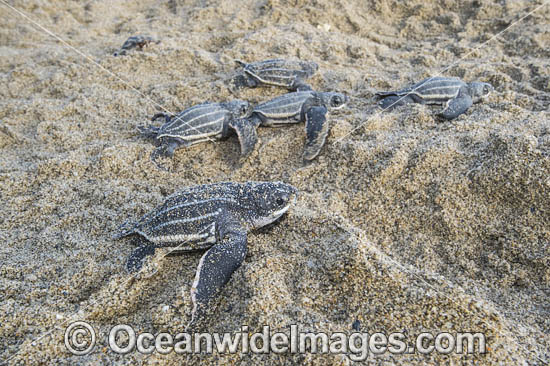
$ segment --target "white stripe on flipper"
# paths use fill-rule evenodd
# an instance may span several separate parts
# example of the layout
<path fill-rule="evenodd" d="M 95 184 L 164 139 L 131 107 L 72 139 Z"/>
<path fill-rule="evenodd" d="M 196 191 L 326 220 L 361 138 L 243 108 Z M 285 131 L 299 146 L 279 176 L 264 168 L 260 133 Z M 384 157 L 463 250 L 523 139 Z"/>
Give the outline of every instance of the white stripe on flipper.
<path fill-rule="evenodd" d="M 191 323 L 194 320 L 197 308 L 198 307 L 197 303 L 196 298 L 197 287 L 200 279 L 200 273 L 202 269 L 206 255 L 208 254 L 208 250 L 201 258 L 198 265 L 196 272 L 195 278 L 192 285 L 191 290 L 190 289 L 192 304 L 193 302 L 192 316 Z"/>

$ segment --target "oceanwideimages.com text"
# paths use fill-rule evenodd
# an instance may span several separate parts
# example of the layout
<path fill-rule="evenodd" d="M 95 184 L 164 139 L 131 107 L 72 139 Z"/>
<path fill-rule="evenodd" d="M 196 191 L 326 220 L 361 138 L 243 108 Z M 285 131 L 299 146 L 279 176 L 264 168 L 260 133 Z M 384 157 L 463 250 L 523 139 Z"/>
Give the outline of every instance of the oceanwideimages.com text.
<path fill-rule="evenodd" d="M 286 331 L 271 332 L 270 326 L 263 326 L 261 332 L 252 333 L 248 326 L 244 325 L 238 332 L 224 333 L 190 333 L 184 332 L 173 334 L 162 332 L 155 334 L 147 332 L 136 332 L 131 326 L 122 324 L 112 327 L 108 335 L 108 346 L 114 352 L 120 354 L 135 352 L 146 354 L 157 353 L 162 354 L 175 353 L 179 354 L 220 353 L 252 353 L 257 354 L 278 353 L 347 354 L 352 361 L 361 361 L 367 359 L 369 355 L 414 353 L 427 354 L 435 352 L 443 354 L 470 354 L 486 352 L 486 341 L 483 333 L 421 333 L 412 339 L 399 332 L 386 334 L 380 332 L 374 333 L 354 332 L 350 333 L 338 332 L 329 333 L 321 332 L 306 332 L 299 329 L 298 325 L 290 325 Z M 72 354 L 85 354 L 91 352 L 95 343 L 95 331 L 88 323 L 78 322 L 80 327 L 75 327 L 75 322 L 68 327 L 65 336 L 65 344 Z"/>

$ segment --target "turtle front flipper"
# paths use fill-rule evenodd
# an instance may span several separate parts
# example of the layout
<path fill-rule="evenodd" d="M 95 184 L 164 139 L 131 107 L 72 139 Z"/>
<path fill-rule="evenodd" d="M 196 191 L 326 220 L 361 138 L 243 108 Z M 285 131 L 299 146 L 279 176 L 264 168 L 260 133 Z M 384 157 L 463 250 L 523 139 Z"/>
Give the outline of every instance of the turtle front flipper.
<path fill-rule="evenodd" d="M 155 247 L 149 243 L 144 243 L 135 249 L 130 255 L 127 261 L 126 266 L 127 271 L 131 273 L 141 269 L 145 261 L 146 257 L 153 255 L 155 251 Z"/>
<path fill-rule="evenodd" d="M 235 119 L 230 122 L 229 126 L 235 130 L 238 136 L 241 148 L 241 155 L 246 156 L 250 154 L 253 150 L 258 140 L 256 128 L 256 123 L 252 120 L 238 118 L 240 119 Z"/>
<path fill-rule="evenodd" d="M 453 119 L 457 117 L 471 107 L 473 103 L 472 99 L 465 89 L 466 88 L 461 88 L 457 97 L 448 101 L 445 108 L 438 114 L 447 120 Z"/>
<path fill-rule="evenodd" d="M 192 327 L 204 314 L 209 301 L 214 297 L 229 280 L 234 271 L 242 264 L 247 252 L 247 237 L 245 231 L 234 231 L 226 232 L 223 241 L 210 248 L 203 256 L 200 261 L 197 269 L 195 279 L 191 291 L 191 298 L 194 305 L 192 313 L 192 319 L 188 327 Z"/>
<path fill-rule="evenodd" d="M 303 157 L 306 160 L 313 160 L 319 153 L 325 142 L 329 129 L 329 124 L 326 118 L 327 108 L 323 106 L 315 106 L 308 109 L 305 114 L 306 120 L 306 142 Z"/>
<path fill-rule="evenodd" d="M 168 142 L 158 147 L 151 153 L 150 158 L 153 163 L 160 169 L 166 171 L 170 170 L 157 161 L 159 157 L 163 157 L 172 158 L 176 149 L 180 144 L 176 141 L 171 141 L 173 142 Z"/>
<path fill-rule="evenodd" d="M 301 80 L 299 80 L 295 82 L 292 88 L 290 88 L 290 90 L 301 91 L 312 91 L 313 89 L 310 85 L 306 83 Z"/>

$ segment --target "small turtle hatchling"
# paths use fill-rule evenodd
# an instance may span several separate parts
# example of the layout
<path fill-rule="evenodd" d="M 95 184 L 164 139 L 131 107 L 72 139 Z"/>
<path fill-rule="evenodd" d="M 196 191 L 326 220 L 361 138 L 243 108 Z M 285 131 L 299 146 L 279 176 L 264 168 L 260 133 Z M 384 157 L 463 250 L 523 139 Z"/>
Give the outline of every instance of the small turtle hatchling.
<path fill-rule="evenodd" d="M 199 262 L 191 292 L 191 298 L 193 303 L 192 324 L 201 317 L 208 303 L 229 280 L 232 274 L 242 264 L 247 252 L 247 232 L 253 229 L 262 227 L 275 221 L 284 214 L 296 200 L 297 189 L 290 185 L 280 182 L 248 182 L 244 183 L 222 182 L 191 187 L 168 197 L 164 203 L 137 221 L 123 224 L 114 239 L 136 234 L 140 236 L 142 244 L 135 249 L 128 259 L 127 267 L 130 272 L 141 268 L 145 258 L 153 254 L 157 247 L 175 247 L 174 251 L 183 252 L 208 249 Z"/>
<path fill-rule="evenodd" d="M 430 77 L 410 87 L 397 91 L 380 92 L 376 93 L 377 97 L 382 98 L 378 104 L 384 109 L 388 109 L 405 104 L 414 103 L 443 105 L 446 107 L 438 114 L 447 119 L 453 119 L 463 113 L 475 103 L 479 102 L 484 97 L 488 95 L 494 89 L 490 84 L 482 82 L 476 82 L 466 83 L 457 78 L 451 77 Z"/>
<path fill-rule="evenodd" d="M 149 36 L 138 35 L 136 36 L 132 36 L 127 39 L 123 44 L 119 51 L 114 52 L 114 56 L 125 55 L 127 51 L 135 48 L 142 50 L 144 46 L 150 43 L 160 43 Z"/>
<path fill-rule="evenodd" d="M 336 110 L 345 106 L 348 102 L 348 98 L 345 94 L 333 92 L 300 91 L 286 94 L 260 104 L 255 107 L 250 119 L 252 125 L 271 126 L 283 126 L 288 124 L 301 122 L 305 121 L 306 133 L 306 142 L 303 156 L 305 160 L 313 160 L 319 153 L 324 144 L 329 131 L 329 125 L 326 117 L 329 110 Z"/>
<path fill-rule="evenodd" d="M 197 143 L 209 140 L 227 138 L 233 130 L 237 133 L 241 146 L 241 154 L 245 156 L 251 152 L 257 141 L 256 128 L 246 119 L 250 114 L 252 109 L 247 101 L 235 100 L 230 102 L 220 103 L 206 103 L 194 106 L 183 111 L 175 116 L 170 116 L 163 113 L 156 114 L 152 119 L 152 122 L 160 118 L 164 118 L 165 122 L 161 127 L 149 126 L 150 127 L 139 126 L 138 130 L 146 137 L 154 138 L 160 146 L 151 153 L 151 159 L 159 168 L 164 169 L 156 160 L 159 156 L 173 156 L 175 150 L 182 145 L 187 147 Z"/>
<path fill-rule="evenodd" d="M 245 87 L 249 87 L 253 88 L 263 85 L 279 86 L 295 91 L 313 90 L 310 86 L 303 81 L 309 78 L 318 70 L 318 65 L 313 62 L 277 59 L 273 59 L 251 63 L 246 63 L 236 60 L 237 64 L 243 67 L 243 73 L 238 75 L 234 80 L 236 88 Z"/>

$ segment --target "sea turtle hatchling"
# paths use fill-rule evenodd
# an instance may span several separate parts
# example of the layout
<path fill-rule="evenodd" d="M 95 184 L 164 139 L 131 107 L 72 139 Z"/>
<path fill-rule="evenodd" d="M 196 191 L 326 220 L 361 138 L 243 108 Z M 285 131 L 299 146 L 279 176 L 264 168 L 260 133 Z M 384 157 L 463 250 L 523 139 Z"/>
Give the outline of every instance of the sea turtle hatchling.
<path fill-rule="evenodd" d="M 190 187 L 168 197 L 163 204 L 136 221 L 123 224 L 114 238 L 116 239 L 135 234 L 141 239 L 141 243 L 128 258 L 127 268 L 130 272 L 141 268 L 145 258 L 153 254 L 156 247 L 175 247 L 174 252 L 188 252 L 198 250 L 207 250 L 200 260 L 191 291 L 191 297 L 193 304 L 192 323 L 203 315 L 207 304 L 229 280 L 232 274 L 242 264 L 247 252 L 247 234 L 250 230 L 270 224 L 283 215 L 296 200 L 297 189 L 290 185 L 280 182 L 249 182 L 243 183 L 224 182 Z"/>
<path fill-rule="evenodd" d="M 247 101 L 235 100 L 230 102 L 220 103 L 205 103 L 191 107 L 174 116 L 160 113 L 153 116 L 152 121 L 162 118 L 166 121 L 161 127 L 149 126 L 139 126 L 138 130 L 145 136 L 155 139 L 159 147 L 152 152 L 151 159 L 158 167 L 164 169 L 155 160 L 160 156 L 173 156 L 175 150 L 182 145 L 187 147 L 200 142 L 214 139 L 223 139 L 229 136 L 233 130 L 237 133 L 240 143 L 242 156 L 251 152 L 257 141 L 256 127 L 250 124 L 246 118 L 250 115 L 252 109 Z"/>
<path fill-rule="evenodd" d="M 438 114 L 447 119 L 451 119 L 455 118 L 466 111 L 473 103 L 477 103 L 495 89 L 490 84 L 482 82 L 475 82 L 467 83 L 455 77 L 430 77 L 410 87 L 397 91 L 380 92 L 376 93 L 377 97 L 382 98 L 378 104 L 384 109 L 389 109 L 393 107 L 410 103 L 432 104 L 443 105 L 446 107 Z"/>
<path fill-rule="evenodd" d="M 303 157 L 306 160 L 312 160 L 318 155 L 325 142 L 329 129 L 329 125 L 326 117 L 329 110 L 334 110 L 339 109 L 346 105 L 349 99 L 344 93 L 330 92 L 301 91 L 286 94 L 260 104 L 256 106 L 250 118 L 251 124 L 255 126 L 259 125 L 264 126 L 283 126 L 287 124 L 305 121 L 306 133 L 306 142 Z"/>
<path fill-rule="evenodd" d="M 114 56 L 125 55 L 127 51 L 135 48 L 142 50 L 144 46 L 150 43 L 158 43 L 160 42 L 149 36 L 138 35 L 136 36 L 132 36 L 127 39 L 123 44 L 120 49 L 114 53 Z"/>
<path fill-rule="evenodd" d="M 310 86 L 303 81 L 309 78 L 319 69 L 317 63 L 304 61 L 277 59 L 273 59 L 251 63 L 247 63 L 236 60 L 235 62 L 243 68 L 243 73 L 236 76 L 234 80 L 236 88 L 245 87 L 257 87 L 263 85 L 279 86 L 295 91 L 313 90 Z"/>

